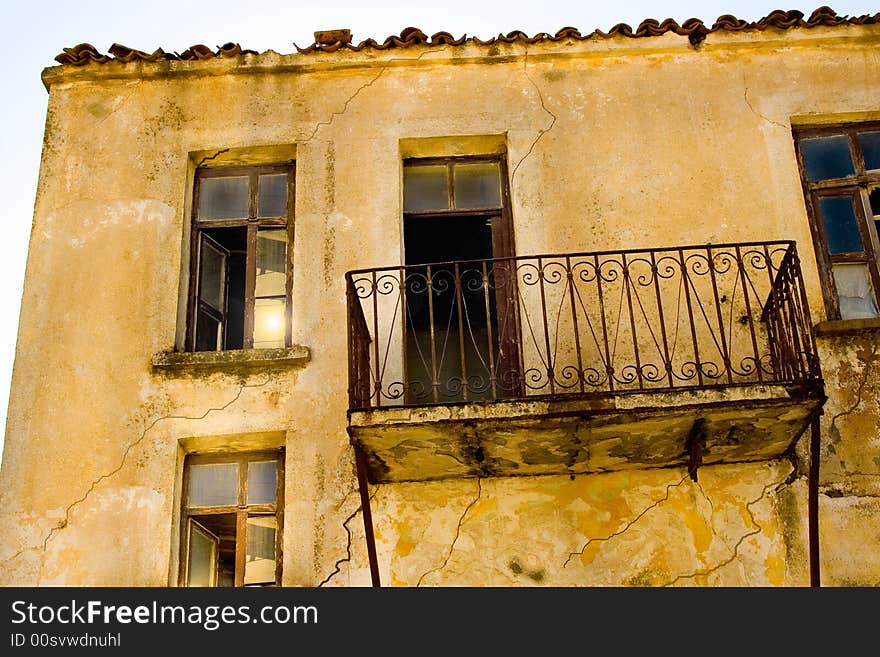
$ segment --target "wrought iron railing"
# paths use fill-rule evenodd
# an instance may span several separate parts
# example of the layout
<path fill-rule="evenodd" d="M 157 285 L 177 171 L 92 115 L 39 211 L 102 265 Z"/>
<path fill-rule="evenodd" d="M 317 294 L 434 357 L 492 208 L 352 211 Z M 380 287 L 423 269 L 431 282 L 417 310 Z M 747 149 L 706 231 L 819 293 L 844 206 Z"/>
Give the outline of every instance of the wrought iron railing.
<path fill-rule="evenodd" d="M 529 399 L 540 396 L 670 390 L 750 384 L 811 382 L 821 377 L 796 247 L 790 240 L 606 252 L 527 256 L 358 270 L 346 273 L 349 341 L 349 393 L 351 409 L 479 401 Z"/>

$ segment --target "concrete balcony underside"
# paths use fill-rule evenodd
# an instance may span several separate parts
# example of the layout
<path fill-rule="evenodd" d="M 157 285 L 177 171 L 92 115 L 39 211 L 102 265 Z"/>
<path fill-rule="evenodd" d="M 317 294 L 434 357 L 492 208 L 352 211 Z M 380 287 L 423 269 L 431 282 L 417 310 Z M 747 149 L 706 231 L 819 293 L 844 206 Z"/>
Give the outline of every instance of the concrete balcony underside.
<path fill-rule="evenodd" d="M 687 465 L 690 461 L 690 447 L 696 434 L 701 442 L 700 459 L 702 465 L 768 460 L 780 457 L 796 442 L 825 401 L 821 382 L 809 385 L 775 384 L 689 390 L 611 394 L 573 398 L 504 401 L 350 411 L 348 431 L 352 442 L 365 452 L 369 483 L 436 480 L 448 478 L 591 473 Z"/>

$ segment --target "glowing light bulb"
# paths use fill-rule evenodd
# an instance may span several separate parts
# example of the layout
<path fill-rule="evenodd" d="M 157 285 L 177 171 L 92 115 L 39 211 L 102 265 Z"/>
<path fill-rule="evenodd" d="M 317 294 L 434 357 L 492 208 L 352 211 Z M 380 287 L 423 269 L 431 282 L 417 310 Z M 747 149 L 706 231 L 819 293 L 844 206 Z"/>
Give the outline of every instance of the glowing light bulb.
<path fill-rule="evenodd" d="M 254 346 L 267 347 L 274 347 L 283 346 L 285 330 L 284 304 L 273 305 L 258 306 L 256 310 L 254 337 Z"/>
<path fill-rule="evenodd" d="M 283 328 L 283 320 L 279 312 L 274 312 L 265 316 L 265 333 L 279 333 Z"/>

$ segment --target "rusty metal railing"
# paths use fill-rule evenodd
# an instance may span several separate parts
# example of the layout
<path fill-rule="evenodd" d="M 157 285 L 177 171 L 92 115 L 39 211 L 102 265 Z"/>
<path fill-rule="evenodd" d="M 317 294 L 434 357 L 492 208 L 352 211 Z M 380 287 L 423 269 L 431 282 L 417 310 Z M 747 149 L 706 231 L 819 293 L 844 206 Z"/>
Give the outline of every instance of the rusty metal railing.
<path fill-rule="evenodd" d="M 821 375 L 795 242 L 776 241 L 605 252 L 539 255 L 357 270 L 346 273 L 348 315 L 349 395 L 351 409 L 550 397 L 561 395 L 653 391 L 769 383 L 816 382 Z"/>

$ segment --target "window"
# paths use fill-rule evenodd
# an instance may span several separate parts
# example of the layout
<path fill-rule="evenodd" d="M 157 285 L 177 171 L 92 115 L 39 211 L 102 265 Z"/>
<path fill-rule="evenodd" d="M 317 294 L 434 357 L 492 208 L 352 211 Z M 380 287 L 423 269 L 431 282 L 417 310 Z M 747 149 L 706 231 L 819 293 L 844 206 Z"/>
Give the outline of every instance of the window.
<path fill-rule="evenodd" d="M 201 168 L 196 171 L 192 228 L 190 291 L 186 351 L 211 351 L 236 349 L 288 347 L 291 341 L 291 268 L 290 247 L 293 241 L 293 197 L 294 165 Z"/>
<path fill-rule="evenodd" d="M 283 452 L 277 451 L 242 453 L 231 455 L 188 455 L 184 467 L 180 585 L 192 587 L 229 586 L 281 586 L 281 539 L 283 523 Z"/>
<path fill-rule="evenodd" d="M 429 403 L 483 399 L 519 390 L 519 352 L 517 343 L 515 267 L 512 222 L 509 210 L 506 163 L 503 156 L 470 156 L 445 158 L 410 158 L 403 160 L 404 248 L 407 268 L 405 310 L 407 391 L 409 403 Z"/>
<path fill-rule="evenodd" d="M 880 123 L 864 123 L 796 130 L 795 135 L 798 158 L 825 295 L 828 319 L 874 318 L 880 316 L 878 301 L 880 282 L 878 227 L 880 223 Z"/>

